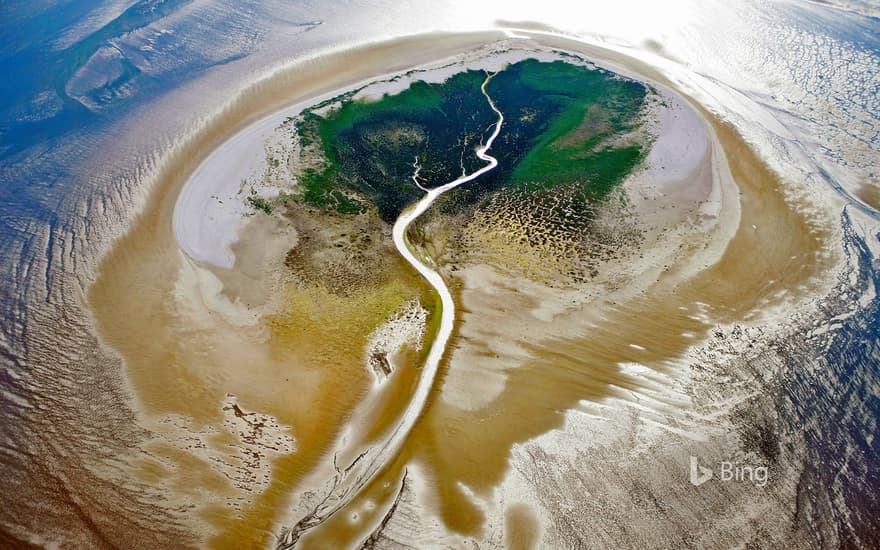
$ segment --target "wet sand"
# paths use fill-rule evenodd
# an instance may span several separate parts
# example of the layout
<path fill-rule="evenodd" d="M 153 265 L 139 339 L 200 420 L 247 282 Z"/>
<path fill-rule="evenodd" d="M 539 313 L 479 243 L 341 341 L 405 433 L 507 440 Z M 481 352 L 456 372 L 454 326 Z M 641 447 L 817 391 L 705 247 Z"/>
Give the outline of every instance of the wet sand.
<path fill-rule="evenodd" d="M 510 473 L 514 447 L 565 425 L 566 411 L 578 410 L 583 402 L 635 401 L 659 412 L 686 407 L 677 393 L 658 391 L 656 380 L 668 374 L 682 376 L 674 367 L 689 348 L 702 342 L 714 326 L 747 320 L 775 325 L 778 313 L 792 310 L 795 304 L 825 290 L 836 262 L 832 220 L 812 211 L 813 205 L 791 196 L 785 185 L 729 126 L 703 111 L 723 151 L 716 151 L 722 166 L 728 163 L 738 189 L 735 197 L 726 197 L 739 203 L 740 215 L 714 233 L 735 230 L 717 262 L 706 265 L 699 254 L 702 244 L 698 239 L 647 287 L 626 287 L 584 304 L 575 293 L 557 294 L 479 265 L 455 273 L 461 284 L 459 299 L 465 315 L 438 397 L 412 441 L 417 461 L 424 465 L 434 495 L 431 501 L 447 527 L 465 536 L 484 537 L 490 524 L 482 508 L 504 500 L 496 491 Z M 550 40 L 557 47 L 605 57 L 610 54 L 563 40 Z M 661 76 L 635 64 L 628 66 L 662 82 Z M 635 375 L 623 367 L 633 364 L 648 368 Z M 553 301 L 559 306 L 550 319 L 545 314 Z"/>
<path fill-rule="evenodd" d="M 122 356 L 143 425 L 156 434 L 138 475 L 159 481 L 168 488 L 169 508 L 198 504 L 191 525 L 217 548 L 269 543 L 274 538 L 278 515 L 284 513 L 290 490 L 323 458 L 322 453 L 336 437 L 348 415 L 368 390 L 371 380 L 360 359 L 368 336 L 397 306 L 424 292 L 424 284 L 401 258 L 390 283 L 342 301 L 319 287 L 280 296 L 253 308 L 220 283 L 236 275 L 197 264 L 181 253 L 173 236 L 172 214 L 181 188 L 200 163 L 222 140 L 262 115 L 299 100 L 350 87 L 366 79 L 451 55 L 499 38 L 499 32 L 456 37 L 437 35 L 406 38 L 304 61 L 247 90 L 202 130 L 184 139 L 167 157 L 154 179 L 152 196 L 130 230 L 103 259 L 88 296 L 102 341 Z M 224 426 L 228 394 L 234 395 L 241 410 L 266 414 L 277 420 L 279 435 L 294 439 L 295 455 L 262 448 L 253 457 L 242 453 L 243 445 Z M 407 388 L 416 369 L 404 369 L 386 385 L 386 392 L 401 384 Z M 296 244 L 282 224 L 264 229 L 290 245 Z M 253 477 L 262 479 L 261 484 L 237 481 Z M 289 307 L 277 312 L 279 300 Z M 389 407 L 393 419 L 396 407 Z"/>
<path fill-rule="evenodd" d="M 178 250 L 172 229 L 172 214 L 179 190 L 203 157 L 239 128 L 280 106 L 497 40 L 497 34 L 413 37 L 308 61 L 254 88 L 224 114 L 168 156 L 146 209 L 104 260 L 88 296 L 102 340 L 123 356 L 143 425 L 157 434 L 136 476 L 167 486 L 170 507 L 196 504 L 194 527 L 215 547 L 267 546 L 294 515 L 304 480 L 332 477 L 332 459 L 324 454 L 364 398 L 383 407 L 363 416 L 376 421 L 365 433 L 351 435 L 366 442 L 380 438 L 405 407 L 420 371 L 400 367 L 377 395 L 361 357 L 369 334 L 400 304 L 425 293 L 425 285 L 401 259 L 387 282 L 344 299 L 320 288 L 245 293 L 246 279 L 233 274 L 250 269 L 267 290 L 279 288 L 277 254 L 252 252 L 268 242 L 295 244 L 295 238 L 281 221 L 267 221 L 237 245 L 239 262 L 230 274 L 195 263 Z M 651 266 L 626 284 L 600 295 L 558 290 L 476 263 L 448 277 L 461 316 L 424 415 L 420 418 L 399 457 L 338 515 L 306 536 L 304 546 L 349 545 L 368 537 L 398 493 L 405 470 L 410 481 L 403 501 L 418 504 L 417 527 L 404 532 L 388 527 L 397 537 L 446 537 L 451 544 L 469 536 L 482 541 L 499 521 L 511 541 L 541 540 L 542 525 L 554 519 L 521 506 L 505 507 L 499 489 L 510 472 L 513 447 L 564 426 L 567 412 L 580 409 L 584 402 L 599 403 L 641 395 L 651 408 L 680 408 L 678 396 L 663 394 L 656 381 L 677 374 L 672 365 L 716 324 L 767 319 L 821 288 L 837 260 L 829 243 L 832 224 L 791 193 L 732 129 L 702 111 L 717 139 L 715 171 L 729 165 L 736 188 L 727 185 L 720 215 L 711 232 L 698 240 L 682 239 L 673 264 Z M 539 43 L 613 61 L 672 87 L 650 69 L 609 52 L 559 38 L 535 37 Z M 647 368 L 637 375 L 622 366 L 635 363 Z"/>

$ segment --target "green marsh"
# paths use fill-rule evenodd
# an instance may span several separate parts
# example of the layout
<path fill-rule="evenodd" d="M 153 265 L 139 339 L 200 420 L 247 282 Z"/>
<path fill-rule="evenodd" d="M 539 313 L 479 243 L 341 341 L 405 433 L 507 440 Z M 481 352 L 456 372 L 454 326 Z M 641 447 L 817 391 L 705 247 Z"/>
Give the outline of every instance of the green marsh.
<path fill-rule="evenodd" d="M 456 74 L 442 83 L 413 82 L 406 90 L 371 101 L 352 100 L 349 95 L 321 114 L 307 109 L 297 123 L 297 133 L 305 152 L 314 159 L 299 175 L 301 191 L 297 198 L 308 205 L 344 214 L 360 213 L 374 204 L 384 222 L 392 223 L 402 210 L 423 194 L 412 178 L 427 188 L 442 185 L 482 166 L 474 152 L 489 132 L 496 117 L 479 89 L 487 74 L 474 70 Z M 489 193 L 502 190 L 520 193 L 551 192 L 559 186 L 574 190 L 582 207 L 607 196 L 642 159 L 646 148 L 644 141 L 631 138 L 642 123 L 640 114 L 649 92 L 643 84 L 615 76 L 606 70 L 561 61 L 545 62 L 529 59 L 508 66 L 491 79 L 486 89 L 505 117 L 504 126 L 490 153 L 499 160 L 498 168 L 456 191 L 442 206 L 446 209 L 471 205 Z"/>

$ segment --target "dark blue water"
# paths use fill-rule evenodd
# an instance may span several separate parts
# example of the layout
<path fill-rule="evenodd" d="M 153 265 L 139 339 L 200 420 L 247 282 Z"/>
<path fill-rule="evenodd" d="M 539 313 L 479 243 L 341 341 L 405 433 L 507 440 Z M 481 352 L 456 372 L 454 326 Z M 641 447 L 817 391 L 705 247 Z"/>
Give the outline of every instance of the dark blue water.
<path fill-rule="evenodd" d="M 739 434 L 748 450 L 764 457 L 772 471 L 794 474 L 795 485 L 793 491 L 777 479 L 771 479 L 771 487 L 780 490 L 783 506 L 791 508 L 794 518 L 789 530 L 796 547 L 865 549 L 880 547 L 880 392 L 880 297 L 875 293 L 880 286 L 880 259 L 870 249 L 880 241 L 880 234 L 865 234 L 864 225 L 852 214 L 860 210 L 848 208 L 841 214 L 841 237 L 847 265 L 832 293 L 818 301 L 816 313 L 809 319 L 798 319 L 795 332 L 768 341 L 768 350 L 753 357 L 733 361 L 733 372 L 745 373 L 756 393 L 735 414 L 743 420 Z"/>
<path fill-rule="evenodd" d="M 837 328 L 817 336 L 797 335 L 776 345 L 774 350 L 787 366 L 774 398 L 774 407 L 779 416 L 775 430 L 780 445 L 789 445 L 795 453 L 803 452 L 803 469 L 798 486 L 797 522 L 810 533 L 817 547 L 869 548 L 880 545 L 880 431 L 880 297 L 875 293 L 880 286 L 880 260 L 872 254 L 849 214 L 845 211 L 841 219 L 844 243 L 850 270 L 849 277 L 841 281 L 834 296 L 823 303 L 824 319 L 841 319 Z M 862 306 L 858 305 L 861 298 L 873 293 L 873 297 Z M 880 235 L 872 235 L 867 238 L 878 239 Z"/>
<path fill-rule="evenodd" d="M 218 3 L 209 9 L 201 8 L 193 14 L 181 15 L 193 0 L 141 0 L 133 3 L 109 21 L 69 43 L 71 34 L 86 19 L 110 3 L 93 0 L 56 3 L 44 11 L 29 10 L 26 3 L 5 4 L 1 7 L 4 33 L 0 42 L 0 69 L 8 84 L 0 88 L 0 134 L 3 138 L 0 161 L 4 161 L 37 144 L 44 144 L 112 117 L 132 102 L 156 96 L 199 76 L 200 71 L 248 56 L 268 27 L 260 22 L 268 17 L 265 8 L 254 2 Z M 177 33 L 162 33 L 169 30 L 203 31 L 203 40 L 181 39 Z M 222 47 L 214 47 L 206 37 L 222 38 Z M 290 23 L 292 27 L 310 28 L 311 23 Z"/>

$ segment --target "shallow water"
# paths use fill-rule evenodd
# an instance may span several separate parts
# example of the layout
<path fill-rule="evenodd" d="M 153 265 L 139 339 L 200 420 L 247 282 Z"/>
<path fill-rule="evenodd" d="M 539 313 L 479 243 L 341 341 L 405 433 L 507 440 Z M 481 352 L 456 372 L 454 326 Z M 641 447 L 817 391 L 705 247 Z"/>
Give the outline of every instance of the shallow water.
<path fill-rule="evenodd" d="M 143 446 L 154 426 L 137 422 L 134 410 L 165 407 L 191 412 L 196 427 L 219 412 L 200 408 L 198 399 L 145 369 L 143 383 L 154 386 L 148 401 L 132 390 L 116 357 L 99 347 L 84 300 L 98 258 L 112 238 L 120 234 L 145 194 L 156 155 L 170 150 L 180 134 L 227 101 L 240 84 L 279 62 L 334 44 L 440 26 L 483 25 L 502 14 L 509 20 L 544 19 L 575 31 L 603 32 L 611 43 L 628 43 L 678 66 L 687 63 L 758 104 L 768 106 L 784 127 L 744 125 L 755 105 L 719 95 L 714 98 L 773 162 L 801 166 L 801 154 L 818 159 L 844 188 L 854 190 L 877 170 L 877 54 L 876 21 L 852 12 L 799 4 L 682 7 L 671 3 L 666 17 L 627 18 L 627 25 L 607 25 L 614 12 L 576 19 L 568 10 L 519 6 L 461 17 L 448 15 L 443 5 L 413 6 L 378 31 L 367 24 L 355 31 L 337 21 L 372 20 L 381 8 L 364 4 L 296 7 L 192 3 L 123 37 L 123 62 L 111 55 L 89 61 L 95 72 L 118 75 L 116 82 L 88 91 L 88 75 L 69 76 L 86 63 L 68 45 L 109 21 L 125 6 L 82 3 L 45 7 L 55 28 L 33 7 L 5 4 L 0 15 L 16 32 L 3 35 L 0 60 L 17 85 L 4 88 L 0 190 L 2 270 L 3 444 L 3 542 L 170 545 L 192 540 L 188 503 L 228 492 L 230 481 L 207 470 L 174 483 L 185 497 L 169 509 L 156 487 L 166 477 L 163 452 L 184 459 L 180 450 Z M 868 293 L 876 286 L 875 233 L 870 220 L 852 209 L 842 231 L 858 276 L 834 306 L 852 314 L 804 346 L 784 345 L 788 373 L 776 392 L 792 447 L 806 450 L 803 497 L 832 511 L 813 513 L 822 527 L 820 542 L 870 540 L 876 533 L 870 466 L 878 460 L 868 444 L 874 428 L 851 411 L 876 411 L 876 297 Z M 486 427 L 481 433 L 468 418 L 437 401 L 438 429 L 426 420 L 418 445 L 442 473 L 440 513 L 462 532 L 476 532 L 480 514 L 456 514 L 454 506 L 470 498 L 451 480 L 464 479 L 479 491 L 491 486 L 505 468 L 501 450 L 527 436 Z M 759 235 L 743 239 L 742 248 L 771 250 L 727 265 L 691 292 L 708 290 L 742 308 L 768 306 L 760 301 L 772 287 L 756 294 L 740 284 L 738 269 L 747 269 L 780 286 L 795 286 L 811 265 L 802 255 L 789 263 L 777 262 L 790 247 L 808 246 L 812 235 L 787 231 L 788 221 L 768 226 L 766 216 Z M 171 249 L 155 249 L 151 239 L 109 261 L 132 265 L 133 287 L 116 280 L 119 299 L 105 305 L 121 312 L 127 301 L 159 332 L 167 310 L 147 306 L 141 297 L 168 290 L 164 274 L 179 261 Z M 270 541 L 276 532 L 269 518 L 286 505 L 286 496 L 271 488 L 246 519 L 228 523 L 230 534 Z M 549 403 L 534 397 L 559 392 L 553 385 L 511 395 L 512 406 L 535 405 L 543 414 L 523 413 L 539 433 L 561 425 L 559 403 L 575 396 L 557 395 Z M 633 340 L 648 350 L 657 349 L 651 339 L 676 348 L 681 332 L 698 332 L 703 324 L 671 312 Z M 479 468 L 457 465 L 456 441 L 483 441 L 488 434 L 500 441 Z M 259 371 L 242 381 L 204 357 L 199 370 L 217 383 L 233 381 L 242 395 L 259 385 Z M 27 77 L 39 62 L 60 68 L 69 81 L 48 83 Z M 144 338 L 118 343 L 144 355 L 176 352 Z M 170 215 L 166 211 L 143 222 L 144 231 L 167 239 Z M 303 387 L 278 386 L 274 396 L 258 396 L 288 406 Z M 609 350 L 609 359 L 646 360 L 635 347 Z M 597 397 L 609 381 L 628 388 L 629 378 L 612 369 L 598 384 Z M 243 346 L 222 355 L 248 367 L 253 358 Z M 808 189 L 828 185 L 816 173 L 802 178 Z M 210 518 L 225 523 L 229 513 L 220 505 Z M 568 388 L 568 373 L 562 368 L 553 378 Z M 854 460 L 841 449 L 863 449 L 862 459 Z M 743 313 L 719 307 L 721 320 Z M 398 486 L 399 470 L 388 472 L 391 488 Z M 801 440 L 796 434 L 799 426 L 809 425 L 809 436 Z M 206 21 L 213 33 L 197 31 L 196 20 Z M 296 361 L 281 350 L 272 362 Z M 696 24 L 713 26 L 711 32 L 693 33 Z M 711 104 L 713 88 L 696 95 Z M 304 24 L 318 20 L 324 23 L 306 33 Z M 162 259 L 146 266 L 138 261 L 155 255 Z M 130 478 L 132 466 L 143 472 L 140 480 Z M 297 473 L 298 466 L 281 464 L 278 469 Z M 315 410 L 338 411 L 335 401 Z M 96 17 L 79 24 L 86 8 Z M 200 355 L 200 346 L 181 351 Z M 795 146 L 787 133 L 803 138 Z M 625 320 L 628 311 L 611 311 Z M 235 540 L 220 536 L 219 545 Z"/>

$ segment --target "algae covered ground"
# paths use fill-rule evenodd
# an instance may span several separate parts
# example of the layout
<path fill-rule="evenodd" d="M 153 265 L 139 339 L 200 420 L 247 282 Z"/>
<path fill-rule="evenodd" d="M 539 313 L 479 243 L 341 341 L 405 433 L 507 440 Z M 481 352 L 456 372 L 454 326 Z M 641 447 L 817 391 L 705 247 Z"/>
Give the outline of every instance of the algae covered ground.
<path fill-rule="evenodd" d="M 441 185 L 482 166 L 475 152 L 496 119 L 480 88 L 487 75 L 482 71 L 471 70 L 458 73 L 441 83 L 413 82 L 406 90 L 374 100 L 353 100 L 350 94 L 305 111 L 295 125 L 303 159 L 295 199 L 306 205 L 343 214 L 356 214 L 375 206 L 381 219 L 388 224 L 425 192 L 421 189 Z M 509 65 L 493 76 L 486 90 L 506 118 L 491 153 L 500 161 L 498 168 L 455 192 L 442 206 L 447 209 L 467 206 L 496 191 L 542 194 L 564 188 L 574 208 L 589 208 L 590 203 L 606 197 L 644 157 L 645 139 L 632 137 L 643 124 L 641 113 L 649 91 L 643 84 L 616 76 L 605 70 L 560 60 L 547 62 L 529 59 Z"/>

